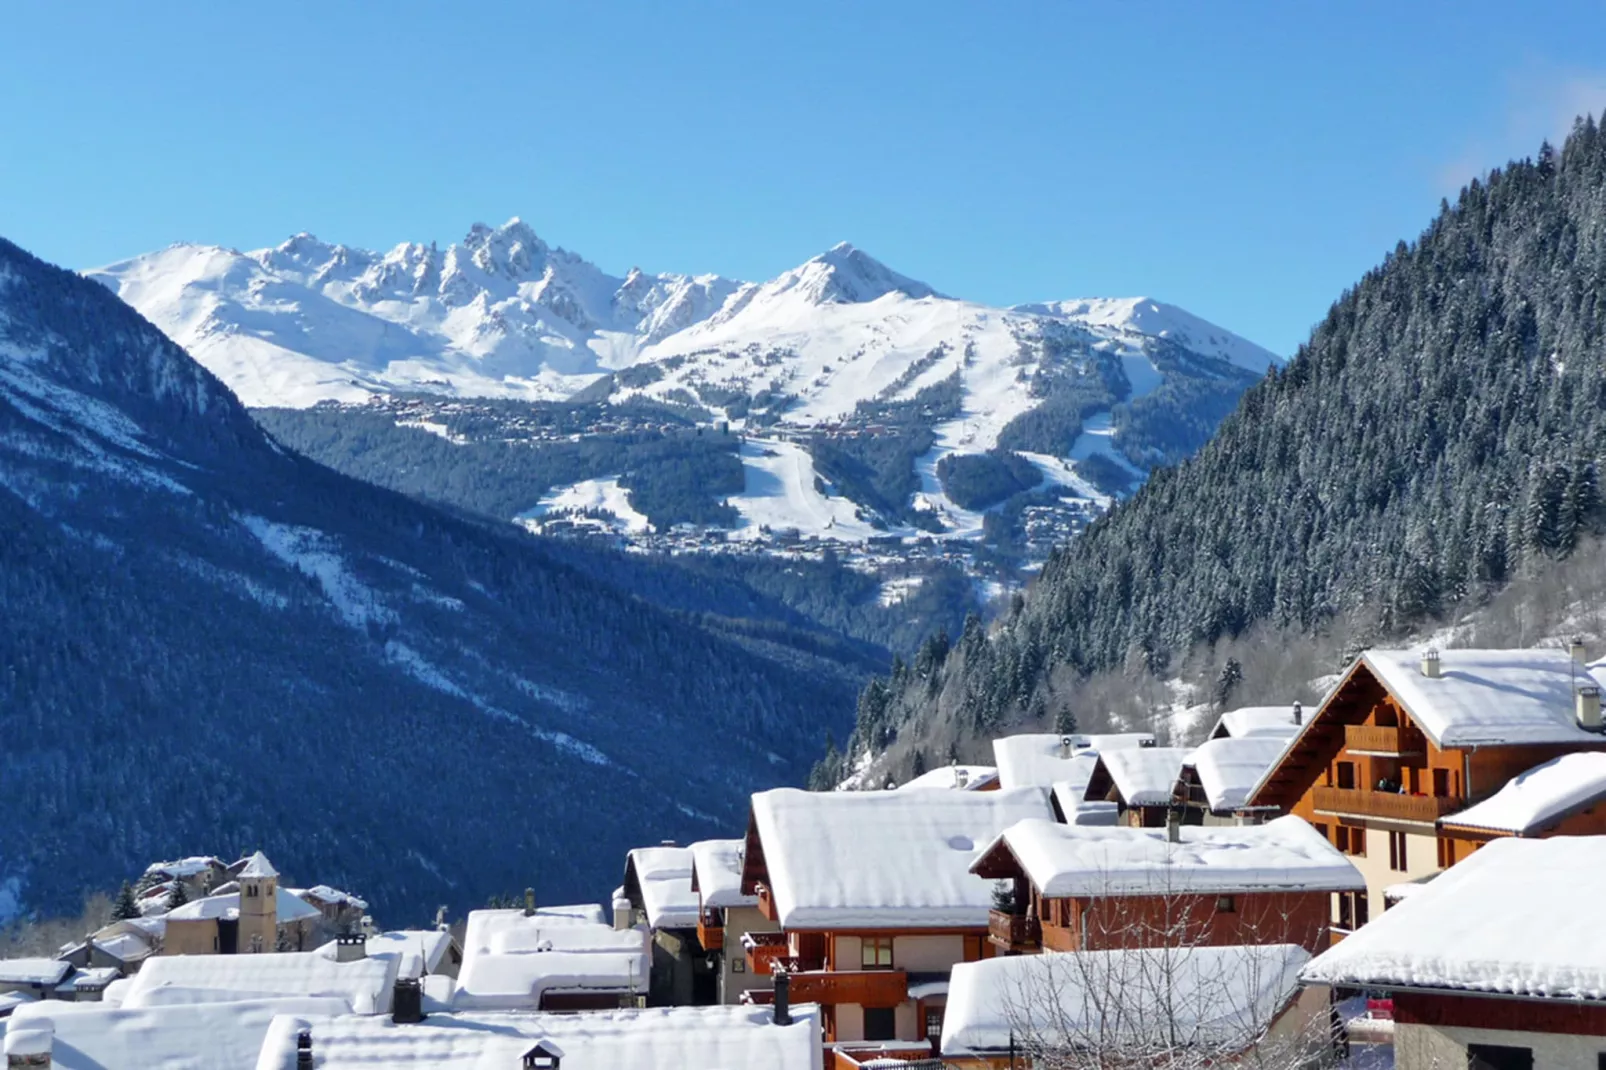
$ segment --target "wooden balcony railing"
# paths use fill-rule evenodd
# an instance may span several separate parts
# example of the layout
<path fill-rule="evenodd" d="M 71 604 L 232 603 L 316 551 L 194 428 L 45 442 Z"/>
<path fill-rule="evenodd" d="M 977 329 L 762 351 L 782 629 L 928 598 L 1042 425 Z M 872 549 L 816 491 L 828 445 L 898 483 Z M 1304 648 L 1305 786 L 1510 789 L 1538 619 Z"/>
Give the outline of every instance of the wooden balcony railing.
<path fill-rule="evenodd" d="M 1019 953 L 1041 950 L 1042 938 L 1040 922 L 1036 917 L 993 910 L 989 914 L 988 936 L 991 944 L 1007 951 Z"/>
<path fill-rule="evenodd" d="M 790 999 L 795 1003 L 819 1003 L 824 1005 L 855 1004 L 873 1008 L 889 1008 L 898 1006 L 908 998 L 907 974 L 902 969 L 888 970 L 829 971 L 817 970 L 790 973 Z"/>
<path fill-rule="evenodd" d="M 1414 822 L 1431 823 L 1460 807 L 1463 802 L 1459 798 L 1401 794 L 1325 787 L 1315 787 L 1314 792 L 1314 808 L 1319 812 L 1334 813 Z"/>
<path fill-rule="evenodd" d="M 724 932 L 723 923 L 723 914 L 717 910 L 705 910 L 700 913 L 697 930 L 700 943 L 705 953 L 722 949 Z"/>
<path fill-rule="evenodd" d="M 785 933 L 750 933 L 744 935 L 742 942 L 745 949 L 749 972 L 761 976 L 769 976 L 772 972 L 772 965 L 778 959 L 788 957 L 789 951 Z"/>
<path fill-rule="evenodd" d="M 1424 740 L 1420 733 L 1410 728 L 1361 725 L 1349 725 L 1345 727 L 1346 746 L 1348 750 L 1390 755 L 1408 755 L 1424 753 Z"/>

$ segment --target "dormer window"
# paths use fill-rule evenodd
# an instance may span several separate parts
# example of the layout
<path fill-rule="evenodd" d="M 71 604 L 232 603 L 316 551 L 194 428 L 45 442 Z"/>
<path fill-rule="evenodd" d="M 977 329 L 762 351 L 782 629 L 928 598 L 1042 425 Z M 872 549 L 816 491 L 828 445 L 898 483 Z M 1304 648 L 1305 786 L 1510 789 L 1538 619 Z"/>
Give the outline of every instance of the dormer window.
<path fill-rule="evenodd" d="M 559 1070 L 562 1052 L 549 1042 L 541 1042 L 524 1054 L 522 1061 L 523 1070 Z"/>

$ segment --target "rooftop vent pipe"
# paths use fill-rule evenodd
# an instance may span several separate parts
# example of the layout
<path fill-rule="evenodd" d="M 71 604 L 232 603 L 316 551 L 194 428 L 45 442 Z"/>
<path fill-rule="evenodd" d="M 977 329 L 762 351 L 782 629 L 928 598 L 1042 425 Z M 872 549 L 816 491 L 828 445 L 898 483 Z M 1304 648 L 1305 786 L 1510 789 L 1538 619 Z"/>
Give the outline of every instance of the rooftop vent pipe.
<path fill-rule="evenodd" d="M 1303 715 L 1302 704 L 1297 700 L 1293 703 L 1292 710 L 1292 723 L 1297 726 L 1302 725 L 1303 721 Z"/>
<path fill-rule="evenodd" d="M 787 972 L 777 970 L 774 974 L 773 1020 L 774 1024 L 783 1026 L 792 1024 L 792 1017 L 790 1011 L 790 979 Z"/>

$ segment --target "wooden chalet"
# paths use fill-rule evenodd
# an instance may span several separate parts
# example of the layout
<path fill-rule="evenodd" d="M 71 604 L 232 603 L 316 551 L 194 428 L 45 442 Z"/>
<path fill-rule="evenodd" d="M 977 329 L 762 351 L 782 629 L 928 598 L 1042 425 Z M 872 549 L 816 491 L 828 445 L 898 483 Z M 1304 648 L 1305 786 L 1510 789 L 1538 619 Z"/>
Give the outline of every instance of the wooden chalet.
<path fill-rule="evenodd" d="M 744 840 L 703 840 L 692 845 L 693 865 L 691 889 L 698 897 L 698 938 L 702 948 L 716 964 L 717 1003 L 738 1004 L 746 992 L 768 990 L 773 986 L 770 976 L 749 970 L 744 940 L 750 934 L 766 934 L 778 931 L 778 926 L 758 909 L 758 896 L 741 892 Z"/>
<path fill-rule="evenodd" d="M 1276 814 L 1275 809 L 1250 807 L 1248 800 L 1256 785 L 1281 759 L 1292 737 L 1272 734 L 1253 734 L 1241 736 L 1214 736 L 1193 750 L 1184 761 L 1172 797 L 1172 804 L 1180 808 L 1182 824 L 1209 825 L 1254 823 Z"/>
<path fill-rule="evenodd" d="M 1428 878 L 1461 860 L 1492 837 L 1488 831 L 1457 825 L 1457 816 L 1528 771 L 1572 752 L 1603 750 L 1599 685 L 1576 648 L 1539 650 L 1368 651 L 1358 659 L 1253 792 L 1248 803 L 1304 817 L 1365 875 L 1366 889 L 1334 900 L 1335 933 L 1341 937 L 1381 911 L 1386 888 Z M 1596 815 L 1577 816 L 1571 828 L 1595 829 Z"/>
<path fill-rule="evenodd" d="M 1606 874 L 1606 837 L 1566 836 L 1542 840 L 1507 838 L 1492 843 L 1311 962 L 1301 974 L 1306 983 L 1388 994 L 1393 1004 L 1394 1066 L 1399 1070 L 1439 1070 L 1451 1066 L 1495 1070 L 1606 1066 L 1606 939 L 1586 915 L 1567 917 L 1581 901 L 1565 893 L 1595 887 Z"/>
<path fill-rule="evenodd" d="M 791 1002 L 821 1004 L 827 1041 L 844 1047 L 840 1059 L 852 1059 L 848 1048 L 859 1043 L 872 1050 L 928 1055 L 941 1031 L 950 967 L 992 954 L 987 938 L 993 886 L 968 872 L 975 851 L 1019 820 L 1050 818 L 1047 793 L 1041 789 L 986 791 L 895 791 L 814 793 L 781 788 L 754 795 L 742 862 L 741 893 L 755 897 L 759 912 L 779 928 L 775 933 L 751 932 L 743 939 L 749 973 L 761 976 L 786 974 Z"/>
<path fill-rule="evenodd" d="M 1329 943 L 1329 896 L 1365 887 L 1356 869 L 1302 819 L 1285 816 L 1263 825 L 1150 829 L 1079 827 L 1044 821 L 1024 821 L 1004 831 L 978 858 L 970 872 L 990 880 L 1011 882 L 1011 896 L 990 914 L 989 940 L 1001 953 L 1020 954 L 1164 947 L 1293 944 L 1314 952 Z"/>
<path fill-rule="evenodd" d="M 1117 823 L 1138 828 L 1165 828 L 1179 775 L 1190 754 L 1187 749 L 1142 746 L 1108 750 L 1099 753 L 1091 771 L 1084 794 L 1084 801 L 1114 803 L 1117 809 Z"/>

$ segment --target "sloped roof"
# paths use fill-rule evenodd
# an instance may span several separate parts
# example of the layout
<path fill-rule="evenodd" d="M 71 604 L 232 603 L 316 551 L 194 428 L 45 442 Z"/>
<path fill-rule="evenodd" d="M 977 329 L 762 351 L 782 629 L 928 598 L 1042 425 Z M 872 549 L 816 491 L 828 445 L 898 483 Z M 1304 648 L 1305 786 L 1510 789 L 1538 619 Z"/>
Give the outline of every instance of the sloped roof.
<path fill-rule="evenodd" d="M 1209 738 L 1242 738 L 1259 735 L 1265 735 L 1289 738 L 1299 733 L 1302 724 L 1293 720 L 1293 703 L 1280 706 L 1268 706 L 1246 707 L 1222 713 Z M 1308 719 L 1313 710 L 1302 710 L 1302 719 Z"/>
<path fill-rule="evenodd" d="M 70 963 L 56 959 L 41 957 L 0 959 L 0 983 L 57 985 L 74 969 Z"/>
<path fill-rule="evenodd" d="M 239 872 L 237 876 L 241 878 L 270 878 L 279 876 L 278 872 L 264 854 L 259 850 L 249 857 L 245 865 Z"/>
<path fill-rule="evenodd" d="M 1055 783 L 1052 790 L 1052 796 L 1067 824 L 1076 825 L 1114 825 L 1119 819 L 1119 804 L 1102 800 L 1090 801 L 1085 798 L 1086 780 L 1080 783 L 1070 782 Z"/>
<path fill-rule="evenodd" d="M 691 848 L 660 846 L 633 849 L 628 853 L 625 886 L 639 893 L 641 901 L 638 905 L 646 911 L 649 923 L 653 929 L 695 928 L 698 921 L 698 899 L 691 887 L 694 860 Z"/>
<path fill-rule="evenodd" d="M 1096 769 L 1104 768 L 1126 806 L 1149 806 L 1167 804 L 1171 799 L 1182 767 L 1191 752 L 1183 748 L 1134 747 L 1100 752 L 1093 776 L 1089 780 L 1087 792 L 1092 792 L 1101 786 Z"/>
<path fill-rule="evenodd" d="M 1524 835 L 1539 831 L 1580 809 L 1606 799 L 1606 752 L 1590 751 L 1567 754 L 1519 774 L 1492 796 L 1472 806 L 1440 820 L 1442 826 Z"/>
<path fill-rule="evenodd" d="M 240 893 L 236 891 L 206 897 L 189 902 L 167 913 L 164 918 L 169 921 L 188 921 L 215 918 L 230 918 L 239 916 Z M 275 889 L 275 906 L 278 924 L 284 924 L 308 918 L 320 916 L 319 910 L 280 886 Z"/>
<path fill-rule="evenodd" d="M 1292 739 L 1292 735 L 1252 734 L 1247 736 L 1211 738 L 1194 750 L 1184 764 L 1193 768 L 1213 812 L 1226 813 L 1245 806 L 1254 788 L 1271 768 L 1281 759 Z"/>
<path fill-rule="evenodd" d="M 1503 838 L 1490 843 L 1427 883 L 1311 962 L 1301 975 L 1308 982 L 1368 988 L 1435 988 L 1533 998 L 1606 1001 L 1606 930 L 1581 913 L 1574 925 L 1558 912 L 1568 910 L 1567 893 L 1586 903 L 1589 891 L 1606 880 L 1606 837 L 1562 837 L 1543 839 Z"/>
<path fill-rule="evenodd" d="M 719 909 L 755 905 L 758 897 L 742 894 L 741 888 L 742 855 L 745 842 L 740 839 L 700 841 L 691 845 L 694 864 L 693 886 L 705 907 Z"/>
<path fill-rule="evenodd" d="M 1005 1052 L 1024 1034 L 1072 1045 L 1091 1036 L 1122 1044 L 1197 1047 L 1235 1052 L 1248 1048 L 1297 994 L 1299 969 L 1311 960 L 1303 947 L 1276 945 L 1114 950 L 997 957 L 953 966 L 940 1046 L 944 1056 Z M 1040 993 L 1040 998 L 1022 998 L 1022 992 Z"/>
<path fill-rule="evenodd" d="M 541 1041 L 561 1050 L 563 1070 L 709 1070 L 713 1068 L 780 1070 L 817 1070 L 823 1059 L 819 1011 L 813 1006 L 794 1006 L 791 1025 L 775 1026 L 770 1007 L 732 1006 L 658 1008 L 569 1014 L 539 1013 L 517 1014 L 476 1013 L 433 1014 L 416 1025 L 397 1025 L 384 1018 L 350 1016 L 306 1021 L 285 1017 L 273 1022 L 255 1070 L 295 1070 L 297 1033 L 309 1026 L 319 1070 L 411 1070 L 449 1066 L 457 1070 L 506 1070 L 519 1065 L 523 1055 Z"/>
<path fill-rule="evenodd" d="M 1295 889 L 1312 890 L 1362 890 L 1366 883 L 1353 865 L 1304 820 L 1291 814 L 1259 826 L 1182 826 L 1180 843 L 1170 843 L 1166 829 L 1070 826 L 1042 820 L 1029 820 L 1010 826 L 982 852 L 983 859 L 1003 846 L 1042 895 L 1050 898 L 1128 895 L 1219 894 Z"/>
<path fill-rule="evenodd" d="M 219 955 L 177 955 L 148 958 L 133 979 L 122 1006 L 131 1009 L 193 1003 L 209 1003 L 287 997 L 327 997 L 341 999 L 350 1010 L 360 1013 L 382 1013 L 389 1010 L 398 963 L 390 958 L 365 958 L 343 964 L 316 952 Z"/>
<path fill-rule="evenodd" d="M 235 1002 L 190 1004 L 131 1009 L 90 1002 L 82 1003 L 51 1000 L 19 1007 L 11 1020 L 10 1031 L 37 1030 L 52 1033 L 52 1070 L 131 1070 L 135 1068 L 198 1067 L 238 1070 L 254 1066 L 271 1022 L 280 1015 L 315 1016 L 349 1012 L 343 1000 L 334 999 L 291 998 Z"/>
<path fill-rule="evenodd" d="M 1038 788 L 984 792 L 912 792 L 890 791 L 813 793 L 785 787 L 753 795 L 750 838 L 756 833 L 779 921 L 784 928 L 900 928 L 985 926 L 991 906 L 991 884 L 968 872 L 976 851 L 1008 826 L 1026 818 L 1052 818 L 1046 790 Z M 750 874 L 757 863 L 750 848 L 747 863 Z"/>
<path fill-rule="evenodd" d="M 536 1009 L 545 991 L 609 991 L 638 994 L 647 992 L 650 969 L 647 931 L 639 927 L 620 931 L 588 918 L 559 913 L 525 916 L 521 909 L 472 911 L 468 918 L 454 1004 L 459 1009 L 493 1010 Z"/>
<path fill-rule="evenodd" d="M 998 769 L 994 766 L 953 764 L 932 769 L 898 786 L 897 790 L 949 789 L 954 790 L 980 790 L 999 782 Z"/>
<path fill-rule="evenodd" d="M 1080 768 L 1091 768 L 1077 760 L 1085 751 L 1095 753 L 1154 744 L 1153 733 L 1141 732 L 1094 735 L 1071 735 L 1071 755 L 1064 754 L 1063 736 L 1050 733 L 1018 734 L 994 740 L 992 744 L 1001 787 L 1006 790 L 1029 787 L 1049 788 L 1055 783 L 1085 777 Z"/>
<path fill-rule="evenodd" d="M 1409 650 L 1370 650 L 1360 659 L 1403 705 L 1414 722 L 1440 747 L 1499 744 L 1579 743 L 1599 745 L 1606 741 L 1601 734 L 1583 730 L 1576 724 L 1574 686 L 1585 683 L 1599 686 L 1600 681 L 1562 649 L 1470 650 L 1451 649 L 1440 652 L 1440 677 L 1431 679 L 1420 672 L 1421 653 Z"/>

